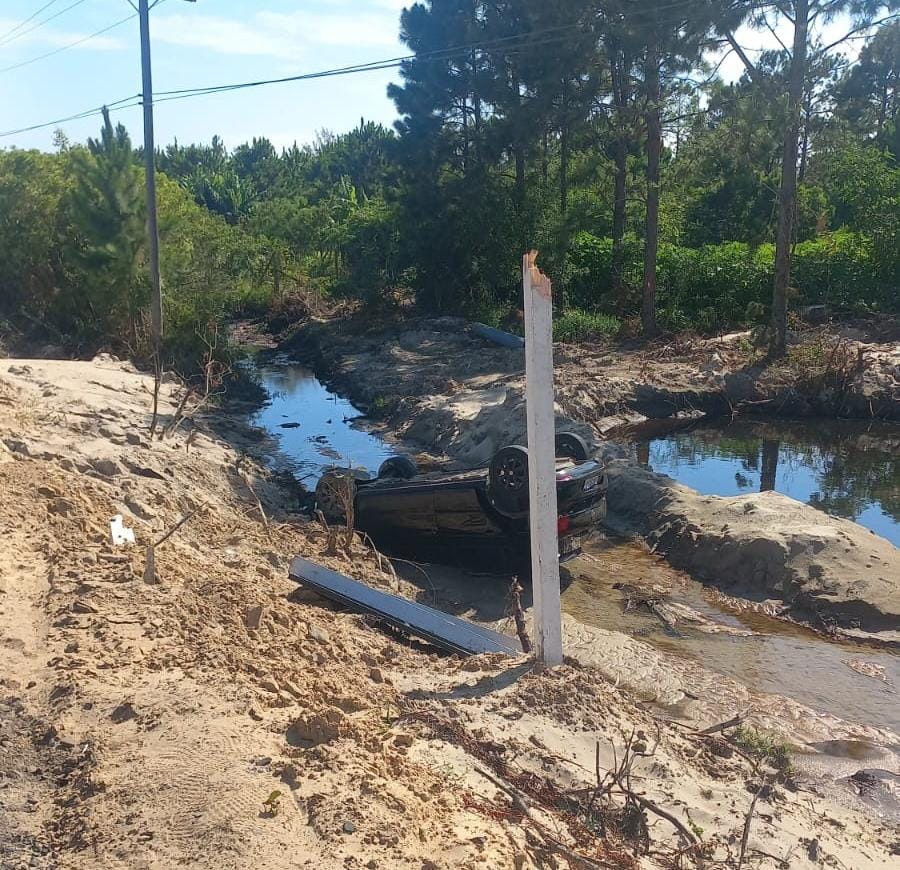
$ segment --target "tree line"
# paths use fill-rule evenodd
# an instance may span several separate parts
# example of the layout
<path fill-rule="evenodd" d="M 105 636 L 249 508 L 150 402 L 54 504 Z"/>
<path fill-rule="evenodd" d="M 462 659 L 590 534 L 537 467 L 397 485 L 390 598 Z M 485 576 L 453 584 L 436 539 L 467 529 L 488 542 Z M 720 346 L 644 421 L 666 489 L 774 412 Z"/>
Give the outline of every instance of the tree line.
<path fill-rule="evenodd" d="M 900 63 L 900 22 L 891 19 L 892 4 L 865 0 L 789 0 L 767 3 L 726 0 L 561 0 L 552 4 L 536 0 L 430 0 L 404 9 L 399 26 L 411 53 L 389 91 L 400 117 L 393 130 L 364 120 L 352 131 L 279 151 L 264 137 L 229 150 L 217 136 L 208 144 L 172 144 L 159 151 L 161 230 L 170 354 L 187 353 L 224 315 L 257 310 L 298 286 L 384 305 L 411 293 L 422 309 L 498 322 L 519 303 L 521 251 L 537 247 L 558 291 L 559 337 L 686 328 L 716 330 L 751 323 L 768 324 L 772 354 L 784 354 L 789 304 L 827 302 L 840 311 L 879 311 L 900 306 L 898 67 Z M 125 130 L 106 119 L 100 138 L 75 147 L 60 134 L 56 153 L 0 151 L 0 313 L 27 315 L 87 344 L 114 337 L 135 346 L 143 341 L 148 293 L 138 158 Z M 749 56 L 734 36 L 741 24 L 792 35 L 781 47 Z M 740 57 L 745 72 L 737 82 L 722 82 L 716 66 L 725 51 Z M 828 21 L 847 26 L 829 45 L 816 35 Z"/>

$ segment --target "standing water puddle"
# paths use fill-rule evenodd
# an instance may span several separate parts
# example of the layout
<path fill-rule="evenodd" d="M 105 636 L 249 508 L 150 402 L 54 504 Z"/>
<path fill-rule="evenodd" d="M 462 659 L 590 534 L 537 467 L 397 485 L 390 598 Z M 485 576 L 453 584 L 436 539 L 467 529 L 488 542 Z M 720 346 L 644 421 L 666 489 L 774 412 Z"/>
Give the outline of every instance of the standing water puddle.
<path fill-rule="evenodd" d="M 755 691 L 788 696 L 817 710 L 829 712 L 843 719 L 900 730 L 900 712 L 896 695 L 900 682 L 900 657 L 895 650 L 829 641 L 801 627 L 753 611 L 733 610 L 717 601 L 716 593 L 666 564 L 660 557 L 652 555 L 635 543 L 598 536 L 586 545 L 584 556 L 566 566 L 573 579 L 563 594 L 563 609 L 580 621 L 611 631 L 626 632 L 667 653 L 695 660 L 707 668 L 731 677 Z M 662 620 L 644 606 L 624 607 L 629 595 L 636 601 L 644 595 L 630 590 L 651 590 L 655 585 L 669 591 L 659 599 L 687 607 L 708 624 L 689 621 L 681 616 L 688 612 L 678 608 L 674 630 L 665 626 Z M 860 667 L 877 675 L 869 677 L 856 670 Z M 733 629 L 736 633 L 719 632 L 718 626 Z"/>
<path fill-rule="evenodd" d="M 854 520 L 900 547 L 900 426 L 827 420 L 794 422 L 788 421 L 769 422 L 740 420 L 718 426 L 705 424 L 635 442 L 638 461 L 702 493 L 726 496 L 774 490 L 834 515 Z"/>
<path fill-rule="evenodd" d="M 310 490 L 324 470 L 332 466 L 364 468 L 374 475 L 382 461 L 394 453 L 381 439 L 351 424 L 363 416 L 349 401 L 327 390 L 308 368 L 295 364 L 273 364 L 258 366 L 255 371 L 270 400 L 250 420 L 251 424 L 262 428 L 277 439 L 281 455 L 280 463 L 293 473 L 298 480 L 306 479 Z"/>
<path fill-rule="evenodd" d="M 665 652 L 695 660 L 706 667 L 733 678 L 756 691 L 790 696 L 802 703 L 849 720 L 896 729 L 900 728 L 896 699 L 900 678 L 900 657 L 894 651 L 827 641 L 799 627 L 757 613 L 734 611 L 717 602 L 714 593 L 634 543 L 598 537 L 587 544 L 584 556 L 566 565 L 573 580 L 563 593 L 563 609 L 580 621 L 609 630 L 630 633 Z M 331 465 L 364 467 L 373 475 L 382 461 L 395 452 L 382 439 L 353 425 L 362 415 L 351 403 L 327 390 L 306 366 L 270 363 L 257 365 L 255 371 L 270 400 L 249 419 L 279 441 L 279 464 L 310 485 Z M 730 492 L 748 491 L 734 482 L 735 472 L 759 483 L 761 432 L 728 427 L 728 448 L 722 448 L 723 430 L 698 430 L 650 442 L 651 465 L 663 471 L 695 469 L 700 479 L 679 476 L 684 482 L 708 492 L 715 481 L 731 484 Z M 857 460 L 839 478 L 844 491 L 853 492 L 852 505 L 878 505 L 898 516 L 898 458 L 886 458 L 878 447 L 871 454 L 860 446 L 861 435 L 855 434 L 851 452 L 862 450 L 876 470 L 868 480 Z M 687 607 L 709 622 L 705 625 L 679 619 L 673 632 L 645 608 L 622 609 L 630 587 L 648 588 L 655 585 L 669 590 L 664 600 Z M 804 464 L 806 455 L 824 463 L 823 452 L 800 453 L 782 430 L 776 480 L 797 498 L 796 481 L 810 481 L 814 473 Z M 437 573 L 447 576 L 462 598 L 484 596 L 485 581 L 442 566 Z M 749 637 L 708 631 L 716 625 L 752 632 Z M 697 468 L 705 457 L 719 463 L 714 473 Z M 854 669 L 869 664 L 870 677 Z M 506 583 L 495 584 L 502 599 Z"/>

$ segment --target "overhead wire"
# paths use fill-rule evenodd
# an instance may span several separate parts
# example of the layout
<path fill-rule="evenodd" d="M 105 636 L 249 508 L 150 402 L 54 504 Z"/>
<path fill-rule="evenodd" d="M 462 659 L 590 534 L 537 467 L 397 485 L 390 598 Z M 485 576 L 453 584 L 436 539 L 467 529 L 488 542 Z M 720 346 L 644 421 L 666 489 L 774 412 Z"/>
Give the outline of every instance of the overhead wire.
<path fill-rule="evenodd" d="M 0 74 L 12 71 L 46 59 L 83 44 L 90 40 L 103 35 L 140 16 L 136 12 L 101 29 L 48 52 L 8 66 L 0 69 Z M 149 7 L 150 11 L 168 1 L 166 0 L 158 0 Z M 133 9 L 133 4 L 127 0 Z M 51 2 L 58 2 L 58 0 L 51 0 Z"/>
<path fill-rule="evenodd" d="M 153 97 L 154 104 L 271 85 L 347 75 L 396 68 L 407 62 L 415 61 L 441 62 L 467 55 L 474 50 L 489 50 L 505 46 L 509 52 L 515 52 L 565 41 L 569 37 L 560 35 L 541 40 L 531 38 L 538 35 L 584 28 L 583 21 L 524 33 L 513 34 L 495 39 L 450 47 L 425 54 L 411 54 L 338 68 L 277 78 L 202 87 L 154 92 Z M 0 133 L 1 138 L 41 129 L 100 114 L 104 107 L 100 106 L 63 118 Z M 140 104 L 143 95 L 138 94 L 105 106 L 120 111 Z M 664 4 L 649 12 L 655 13 L 662 9 L 687 8 L 690 4 L 680 0 L 679 2 Z M 136 16 L 132 15 L 96 33 L 83 38 L 81 42 L 121 25 Z M 158 0 L 153 6 L 158 6 L 167 0 Z M 517 40 L 519 44 L 505 45 Z"/>
<path fill-rule="evenodd" d="M 49 0 L 35 12 L 25 19 L 0 36 L 0 44 L 8 37 L 29 23 L 47 9 L 59 1 L 60 0 Z"/>
<path fill-rule="evenodd" d="M 98 31 L 54 50 L 0 69 L 0 75 L 54 56 L 67 50 L 76 47 L 125 23 L 137 16 L 133 14 Z M 660 5 L 651 10 L 637 10 L 631 13 L 632 18 L 637 15 L 655 15 L 660 11 L 671 9 L 687 9 L 691 4 L 686 0 L 676 0 L 676 2 Z M 566 25 L 561 25 L 532 32 L 528 34 L 517 34 L 502 38 L 507 40 L 519 38 L 526 35 L 532 35 L 566 29 L 580 28 L 584 26 L 584 22 L 578 22 Z M 166 0 L 158 0 L 150 6 L 151 10 L 168 1 Z M 415 59 L 416 55 L 409 55 L 399 59 Z M 673 23 L 673 21 L 660 23 Z M 67 10 L 63 9 L 59 14 Z"/>
<path fill-rule="evenodd" d="M 140 95 L 133 95 L 114 102 L 109 103 L 62 118 L 9 131 L 0 132 L 0 138 L 52 127 L 71 121 L 78 120 L 101 114 L 104 108 L 118 111 L 140 105 Z M 130 105 L 124 105 L 132 101 Z"/>
<path fill-rule="evenodd" d="M 527 47 L 532 48 L 563 41 L 569 37 L 560 37 L 537 41 L 531 37 L 577 29 L 584 30 L 587 22 L 579 21 L 506 36 L 459 45 L 420 54 L 411 54 L 325 71 L 277 78 L 231 84 L 155 92 L 154 102 L 167 101 L 156 97 L 173 98 L 183 95 L 189 96 L 223 92 L 272 84 L 278 84 L 389 68 L 411 62 L 450 60 L 474 50 L 488 50 L 501 47 L 506 43 L 518 40 L 529 40 L 522 45 L 513 48 Z M 659 10 L 689 8 L 691 0 L 677 0 L 677 2 L 659 5 L 652 10 L 640 10 L 641 14 L 656 14 Z"/>
<path fill-rule="evenodd" d="M 416 54 L 400 57 L 275 79 L 262 80 L 221 85 L 204 88 L 184 89 L 154 93 L 154 104 L 235 90 L 258 87 L 265 85 L 339 76 L 398 67 L 405 60 L 416 59 Z M 73 120 L 78 120 L 101 113 L 103 107 L 101 106 L 62 118 L 17 129 L 0 132 L 0 138 L 50 127 Z M 512 37 L 506 37 L 489 43 L 467 45 L 452 49 L 457 55 L 462 51 L 470 51 L 483 45 L 493 47 L 496 42 L 509 42 Z M 449 59 L 448 50 L 441 50 L 419 58 L 424 60 L 442 60 Z M 132 105 L 121 105 L 129 100 L 140 100 L 142 95 L 138 94 L 115 103 L 106 104 L 107 108 L 127 109 Z M 522 46 L 512 46 L 513 49 L 530 48 L 543 42 L 526 41 Z M 517 38 L 521 39 L 523 35 L 519 34 Z"/>
<path fill-rule="evenodd" d="M 25 30 L 21 30 L 13 35 L 0 39 L 0 48 L 10 44 L 33 32 L 43 26 L 61 16 L 67 12 L 83 4 L 87 0 L 75 0 L 71 4 L 56 12 L 52 15 L 36 23 Z"/>
<path fill-rule="evenodd" d="M 65 51 L 83 44 L 90 40 L 103 35 L 121 26 L 137 17 L 137 14 L 132 14 L 93 33 L 75 40 L 72 42 L 45 53 L 0 69 L 0 74 L 8 72 L 25 67 L 37 62 L 59 54 Z"/>

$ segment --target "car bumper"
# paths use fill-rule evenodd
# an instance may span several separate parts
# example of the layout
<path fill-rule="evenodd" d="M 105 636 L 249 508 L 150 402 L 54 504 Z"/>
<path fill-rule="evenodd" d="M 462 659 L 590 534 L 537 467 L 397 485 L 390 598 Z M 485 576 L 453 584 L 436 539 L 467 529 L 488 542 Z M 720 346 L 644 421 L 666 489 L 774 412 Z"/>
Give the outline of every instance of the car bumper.
<path fill-rule="evenodd" d="M 569 526 L 566 532 L 559 537 L 559 561 L 564 562 L 577 557 L 582 553 L 581 547 L 583 539 L 598 525 L 605 519 L 607 511 L 606 499 L 604 498 L 585 509 L 568 515 Z"/>
<path fill-rule="evenodd" d="M 579 511 L 567 514 L 569 525 L 566 534 L 578 534 L 588 530 L 599 524 L 605 519 L 607 512 L 606 498 L 605 497 L 593 503 L 588 507 Z"/>

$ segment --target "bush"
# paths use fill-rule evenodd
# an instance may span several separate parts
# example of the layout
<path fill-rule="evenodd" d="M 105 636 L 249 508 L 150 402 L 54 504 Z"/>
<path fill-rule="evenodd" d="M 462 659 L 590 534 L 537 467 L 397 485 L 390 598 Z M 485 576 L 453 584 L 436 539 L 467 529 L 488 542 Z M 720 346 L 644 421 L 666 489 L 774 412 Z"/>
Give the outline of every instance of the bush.
<path fill-rule="evenodd" d="M 567 263 L 568 286 L 567 293 L 570 305 L 587 310 L 611 306 L 616 302 L 612 298 L 612 239 L 600 238 L 583 231 L 573 238 L 569 248 Z M 642 282 L 642 261 L 643 243 L 636 236 L 627 235 L 623 241 L 625 252 L 625 284 L 632 288 L 639 288 Z M 636 310 L 640 303 L 636 291 L 631 294 L 631 300 Z"/>
<path fill-rule="evenodd" d="M 62 203 L 71 187 L 64 162 L 55 156 L 34 151 L 0 151 L 0 279 L 0 313 L 15 314 L 21 306 L 27 305 L 31 316 L 43 319 L 45 308 L 51 304 L 59 284 L 66 278 L 58 256 L 61 240 L 69 233 L 68 216 L 64 214 Z"/>
<path fill-rule="evenodd" d="M 658 271 L 658 301 L 661 321 L 666 322 L 683 318 L 686 325 L 709 331 L 743 322 L 749 303 L 769 301 L 773 279 L 774 251 L 771 246 L 753 247 L 745 243 L 729 242 L 693 249 L 664 245 L 660 247 Z"/>
<path fill-rule="evenodd" d="M 362 296 L 367 301 L 377 301 L 385 290 L 395 287 L 401 271 L 399 256 L 400 235 L 394 210 L 381 199 L 368 200 L 349 212 L 340 231 L 340 250 L 344 276 L 339 289 L 350 295 Z"/>
<path fill-rule="evenodd" d="M 862 234 L 840 231 L 816 240 L 798 244 L 795 250 L 792 269 L 792 282 L 801 292 L 805 303 L 826 303 L 839 308 L 854 309 L 862 307 L 889 308 L 897 305 L 897 277 L 895 273 L 893 284 L 882 280 L 873 239 Z"/>
<path fill-rule="evenodd" d="M 144 202 L 139 184 L 132 183 L 139 167 L 124 141 L 95 144 L 92 151 L 75 147 L 53 155 L 18 151 L 0 152 L 0 287 L 0 313 L 46 330 L 56 339 L 87 355 L 105 347 L 146 357 L 149 351 L 146 305 L 150 293 L 142 218 L 132 202 Z M 230 354 L 216 324 L 231 316 L 264 310 L 271 294 L 271 259 L 275 246 L 271 240 L 230 225 L 195 202 L 187 191 L 161 173 L 158 185 L 165 328 L 164 361 L 186 372 L 192 372 L 213 343 L 220 358 Z"/>
<path fill-rule="evenodd" d="M 660 322 L 670 329 L 696 328 L 711 331 L 757 321 L 770 304 L 774 275 L 774 244 L 753 246 L 740 242 L 729 242 L 692 249 L 663 243 L 659 248 L 657 297 Z M 897 309 L 900 299 L 895 253 L 868 235 L 840 231 L 796 245 L 792 269 L 792 284 L 799 293 L 798 303 L 825 303 L 841 308 Z M 574 239 L 569 252 L 570 297 L 574 305 L 590 312 L 612 305 L 611 292 L 612 240 L 581 233 Z M 625 278 L 631 289 L 623 315 L 639 312 L 639 289 L 642 277 L 642 244 L 632 237 L 625 239 Z"/>
<path fill-rule="evenodd" d="M 610 339 L 618 333 L 620 328 L 620 322 L 616 317 L 601 313 L 592 313 L 574 309 L 567 311 L 554 321 L 553 328 L 554 339 L 563 342 L 571 342 L 592 339 Z"/>

